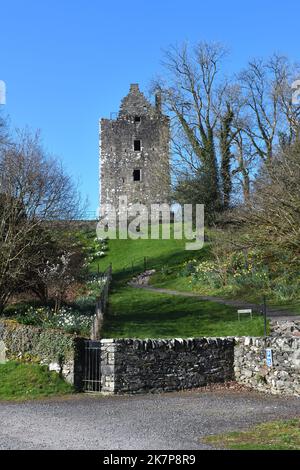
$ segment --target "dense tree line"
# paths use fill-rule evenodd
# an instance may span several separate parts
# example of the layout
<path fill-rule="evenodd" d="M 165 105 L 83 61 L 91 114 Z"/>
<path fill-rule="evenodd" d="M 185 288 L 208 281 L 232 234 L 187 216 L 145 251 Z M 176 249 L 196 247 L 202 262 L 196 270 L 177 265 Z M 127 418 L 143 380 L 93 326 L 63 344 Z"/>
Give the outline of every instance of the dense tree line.
<path fill-rule="evenodd" d="M 300 144 L 299 133 L 300 105 L 293 102 L 293 83 L 300 77 L 300 70 L 285 57 L 275 54 L 267 59 L 251 59 L 243 70 L 229 77 L 225 73 L 227 52 L 221 44 L 200 43 L 193 47 L 172 47 L 165 53 L 164 68 L 164 79 L 155 80 L 154 87 L 161 92 L 166 112 L 170 115 L 172 126 L 172 137 L 174 200 L 180 203 L 205 204 L 205 224 L 214 228 L 207 233 L 210 239 L 210 262 L 197 265 L 197 273 L 202 284 L 207 282 L 215 288 L 242 295 L 251 293 L 255 296 L 265 294 L 277 300 L 298 299 L 300 290 L 299 278 L 300 268 Z"/>
<path fill-rule="evenodd" d="M 227 52 L 222 45 L 211 43 L 200 43 L 191 48 L 186 45 L 179 47 L 171 47 L 165 54 L 164 66 L 165 70 L 164 79 L 156 80 L 153 86 L 161 91 L 166 112 L 170 114 L 172 125 L 172 139 L 174 190 L 174 198 L 179 202 L 204 203 L 206 207 L 206 219 L 208 223 L 215 220 L 216 214 L 221 213 L 249 198 L 257 174 L 265 164 L 272 161 L 276 153 L 296 141 L 300 110 L 300 106 L 292 105 L 292 83 L 299 75 L 299 69 L 286 58 L 275 54 L 267 60 L 259 59 L 250 60 L 245 69 L 231 77 L 226 77 L 225 71 Z"/>

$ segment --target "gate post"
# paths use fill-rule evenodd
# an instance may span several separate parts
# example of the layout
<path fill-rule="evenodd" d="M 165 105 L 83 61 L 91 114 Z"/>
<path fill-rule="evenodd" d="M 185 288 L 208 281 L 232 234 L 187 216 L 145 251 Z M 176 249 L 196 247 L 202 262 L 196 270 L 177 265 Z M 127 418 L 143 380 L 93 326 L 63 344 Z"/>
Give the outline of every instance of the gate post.
<path fill-rule="evenodd" d="M 85 339 L 80 337 L 76 338 L 75 337 L 74 344 L 74 387 L 77 392 L 82 392 L 84 389 L 84 384 L 83 379 L 84 381 L 85 358 L 84 360 L 85 354 Z"/>

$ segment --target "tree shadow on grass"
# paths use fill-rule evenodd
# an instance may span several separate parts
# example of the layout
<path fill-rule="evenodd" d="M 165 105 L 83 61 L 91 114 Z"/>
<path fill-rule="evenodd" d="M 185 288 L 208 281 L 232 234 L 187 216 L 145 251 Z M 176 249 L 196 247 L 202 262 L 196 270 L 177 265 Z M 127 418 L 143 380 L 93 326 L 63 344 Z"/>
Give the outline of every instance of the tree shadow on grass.
<path fill-rule="evenodd" d="M 255 319 L 251 322 L 244 318 L 242 322 L 237 321 L 236 310 L 231 307 L 197 299 L 150 292 L 126 287 L 115 292 L 111 299 L 109 310 L 107 314 L 104 329 L 105 336 L 124 337 L 186 337 L 224 335 L 244 334 L 258 332 L 262 329 L 261 318 Z"/>

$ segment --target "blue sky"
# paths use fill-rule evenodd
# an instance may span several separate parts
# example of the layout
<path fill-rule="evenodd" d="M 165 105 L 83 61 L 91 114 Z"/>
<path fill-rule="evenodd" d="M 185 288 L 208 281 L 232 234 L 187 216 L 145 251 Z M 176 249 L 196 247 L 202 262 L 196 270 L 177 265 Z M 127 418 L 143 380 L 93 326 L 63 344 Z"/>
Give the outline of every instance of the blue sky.
<path fill-rule="evenodd" d="M 120 100 L 128 91 L 130 83 L 139 83 L 141 88 L 147 91 L 151 79 L 161 72 L 162 50 L 173 44 L 185 41 L 194 42 L 202 40 L 223 42 L 230 50 L 228 70 L 234 72 L 244 66 L 249 58 L 256 56 L 267 56 L 275 52 L 287 54 L 294 61 L 299 61 L 299 38 L 300 0 L 271 1 L 267 0 L 252 0 L 248 2 L 233 0 L 222 1 L 182 0 L 116 0 L 112 2 L 99 0 L 0 0 L 0 78 L 7 84 L 7 104 L 5 108 L 14 127 L 28 126 L 33 129 L 40 128 L 46 148 L 51 152 L 61 157 L 67 170 L 80 181 L 82 193 L 90 198 L 90 210 L 96 210 L 98 205 L 98 119 L 118 110 Z"/>

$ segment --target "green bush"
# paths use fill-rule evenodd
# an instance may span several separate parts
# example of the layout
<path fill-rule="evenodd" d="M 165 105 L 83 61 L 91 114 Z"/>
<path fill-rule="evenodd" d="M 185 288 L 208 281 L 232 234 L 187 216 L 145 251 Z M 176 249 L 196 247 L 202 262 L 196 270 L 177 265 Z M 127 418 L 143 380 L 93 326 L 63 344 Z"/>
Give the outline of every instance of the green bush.
<path fill-rule="evenodd" d="M 273 282 L 272 289 L 273 294 L 276 299 L 280 301 L 288 301 L 292 300 L 299 299 L 300 295 L 300 288 L 299 283 L 292 280 L 291 280 L 279 278 Z"/>
<path fill-rule="evenodd" d="M 191 274 L 193 284 L 206 284 L 212 288 L 219 288 L 224 285 L 224 281 L 222 275 L 219 268 L 215 262 L 211 261 L 203 261 L 195 266 L 194 270 Z"/>
<path fill-rule="evenodd" d="M 179 276 L 184 277 L 188 277 L 195 273 L 196 268 L 195 267 L 195 261 L 189 261 L 185 263 L 184 264 L 182 268 L 179 272 Z"/>
<path fill-rule="evenodd" d="M 261 267 L 257 269 L 251 267 L 251 270 L 242 270 L 229 277 L 229 283 L 245 288 L 246 287 L 263 290 L 268 290 L 270 287 L 270 278 L 269 273 L 267 267 Z"/>

